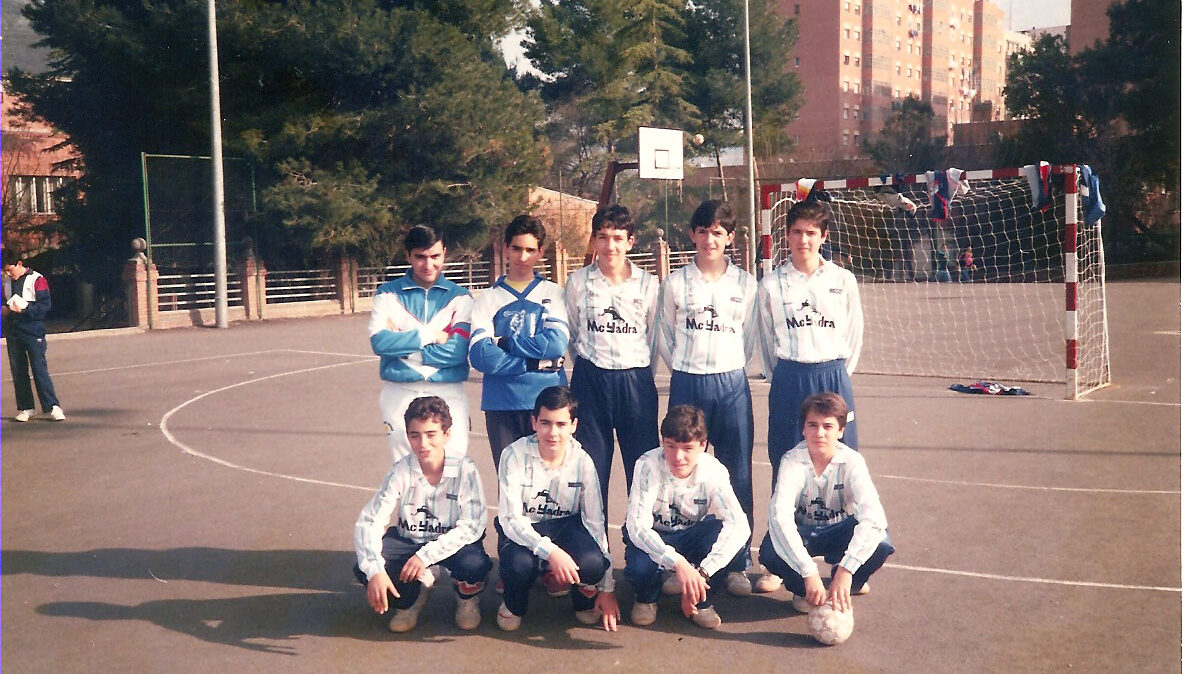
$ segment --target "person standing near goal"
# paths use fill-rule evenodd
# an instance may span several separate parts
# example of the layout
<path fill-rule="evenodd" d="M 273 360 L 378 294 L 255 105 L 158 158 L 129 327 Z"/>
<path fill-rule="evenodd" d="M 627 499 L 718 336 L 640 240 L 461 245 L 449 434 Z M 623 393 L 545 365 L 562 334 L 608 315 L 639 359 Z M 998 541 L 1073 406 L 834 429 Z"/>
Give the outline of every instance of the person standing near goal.
<path fill-rule="evenodd" d="M 581 421 L 574 436 L 594 461 L 600 481 L 603 507 L 606 507 L 616 430 L 629 491 L 637 458 L 658 445 L 658 396 L 652 368 L 659 283 L 655 276 L 630 262 L 625 255 L 633 247 L 635 223 L 626 207 L 614 204 L 599 209 L 592 218 L 592 235 L 596 262 L 573 273 L 565 286 L 565 298 L 572 332 L 571 351 L 575 355 L 571 391 L 581 404 Z"/>
<path fill-rule="evenodd" d="M 712 444 L 715 458 L 727 468 L 733 489 L 752 530 L 753 522 L 752 458 L 754 425 L 752 399 L 745 369 L 757 342 L 757 281 L 751 274 L 733 264 L 725 253 L 733 242 L 736 224 L 731 207 L 727 203 L 711 200 L 703 202 L 692 215 L 689 232 L 697 250 L 694 261 L 670 274 L 662 286 L 657 329 L 658 349 L 671 371 L 669 409 L 685 403 L 699 408 L 705 413 L 708 441 Z M 753 590 L 744 571 L 734 571 L 727 574 L 727 590 L 735 596 L 746 596 Z"/>
<path fill-rule="evenodd" d="M 846 423 L 842 426 L 844 444 L 854 450 L 858 448 L 857 423 L 851 379 L 861 351 L 864 322 L 855 275 L 823 258 L 819 251 L 827 237 L 832 215 L 827 205 L 819 201 L 805 200 L 793 205 L 787 215 L 786 226 L 790 260 L 762 279 L 759 291 L 759 321 L 761 326 L 763 367 L 770 382 L 768 428 L 768 449 L 773 478 L 777 475 L 782 456 L 803 439 L 803 428 L 800 410 L 803 401 L 814 393 L 831 392 L 839 394 L 847 404 Z M 756 580 L 755 589 L 761 593 L 776 590 L 781 580 L 767 572 Z"/>
<path fill-rule="evenodd" d="M 445 451 L 454 458 L 466 455 L 468 439 L 468 400 L 463 387 L 469 372 L 467 360 L 470 320 L 474 300 L 468 290 L 442 276 L 446 250 L 439 234 L 429 227 L 419 225 L 411 228 L 404 237 L 404 244 L 410 269 L 405 275 L 380 285 L 374 296 L 369 326 L 372 351 L 380 357 L 379 370 L 383 385 L 379 400 L 389 446 L 396 462 L 411 451 L 404 425 L 404 413 L 414 398 L 433 395 L 443 398 L 461 427 L 451 437 Z"/>

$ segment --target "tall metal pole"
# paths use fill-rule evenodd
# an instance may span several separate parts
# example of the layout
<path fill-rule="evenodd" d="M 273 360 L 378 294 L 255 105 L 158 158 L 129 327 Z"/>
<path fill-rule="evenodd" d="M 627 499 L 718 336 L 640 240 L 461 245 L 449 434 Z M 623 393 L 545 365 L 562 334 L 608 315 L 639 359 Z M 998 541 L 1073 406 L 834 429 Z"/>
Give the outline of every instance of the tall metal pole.
<path fill-rule="evenodd" d="M 748 197 L 748 225 L 750 253 L 746 262 L 746 269 L 757 275 L 755 254 L 758 244 L 756 227 L 755 206 L 756 201 L 755 188 L 752 95 L 750 41 L 750 29 L 749 0 L 744 3 L 745 84 L 746 106 L 745 122 L 746 132 L 747 193 Z"/>
<path fill-rule="evenodd" d="M 211 111 L 213 196 L 215 289 L 215 323 L 218 328 L 228 328 L 227 307 L 227 261 L 226 257 L 225 206 L 219 79 L 215 0 L 208 0 L 208 23 Z"/>

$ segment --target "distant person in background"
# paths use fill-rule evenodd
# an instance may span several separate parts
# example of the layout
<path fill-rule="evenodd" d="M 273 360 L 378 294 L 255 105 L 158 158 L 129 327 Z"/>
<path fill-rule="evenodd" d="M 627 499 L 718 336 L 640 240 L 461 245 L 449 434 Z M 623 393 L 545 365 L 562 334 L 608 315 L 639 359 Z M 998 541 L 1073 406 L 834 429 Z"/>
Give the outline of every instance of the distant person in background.
<path fill-rule="evenodd" d="M 463 388 L 469 372 L 467 357 L 473 300 L 468 290 L 442 276 L 446 250 L 439 234 L 431 228 L 417 225 L 405 234 L 404 244 L 410 269 L 405 275 L 382 284 L 375 292 L 369 326 L 370 340 L 373 352 L 380 357 L 379 368 L 383 386 L 380 396 L 380 406 L 393 459 L 397 461 L 411 452 L 404 424 L 404 414 L 413 399 L 424 396 L 439 396 L 446 401 L 459 427 L 446 448 L 446 454 L 455 458 L 466 454 L 468 439 L 468 400 Z"/>
<path fill-rule="evenodd" d="M 960 270 L 960 283 L 968 283 L 972 281 L 971 273 L 976 270 L 975 260 L 971 246 L 964 249 L 959 258 Z"/>
<path fill-rule="evenodd" d="M 7 349 L 14 385 L 18 410 L 13 420 L 17 422 L 27 422 L 35 416 L 36 412 L 29 372 L 30 368 L 42 409 L 54 421 L 65 421 L 65 414 L 59 404 L 48 369 L 46 357 L 46 329 L 43 321 L 52 306 L 48 280 L 41 274 L 26 267 L 24 261 L 6 249 L 3 253 L 3 304 L 2 312 L 3 332 L 7 339 Z"/>
<path fill-rule="evenodd" d="M 952 282 L 952 278 L 949 266 L 950 262 L 949 250 L 946 243 L 939 246 L 935 251 L 935 280 L 938 282 Z"/>

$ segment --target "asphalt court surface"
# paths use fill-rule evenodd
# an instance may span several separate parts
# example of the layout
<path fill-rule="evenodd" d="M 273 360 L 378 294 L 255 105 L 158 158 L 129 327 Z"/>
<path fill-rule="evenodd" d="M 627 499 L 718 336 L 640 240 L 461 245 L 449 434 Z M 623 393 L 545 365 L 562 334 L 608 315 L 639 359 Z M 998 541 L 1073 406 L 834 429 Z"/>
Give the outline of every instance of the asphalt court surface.
<path fill-rule="evenodd" d="M 68 422 L 14 424 L 11 376 L 4 364 L 0 527 L 0 666 L 9 671 L 327 671 L 424 666 L 440 671 L 537 669 L 658 671 L 787 670 L 805 667 L 817 672 L 1181 671 L 1181 286 L 1176 283 L 1113 283 L 1108 295 L 1114 384 L 1081 402 L 1063 402 L 1061 384 L 1025 384 L 1035 395 L 1021 398 L 959 395 L 945 389 L 956 380 L 858 375 L 855 380 L 864 452 L 887 511 L 896 553 L 873 579 L 873 593 L 855 599 L 856 629 L 850 641 L 834 649 L 815 645 L 785 592 L 716 602 L 725 624 L 711 633 L 682 619 L 673 600 L 662 603 L 657 624 L 610 634 L 576 624 L 567 602 L 535 594 L 522 630 L 505 635 L 493 623 L 498 598 L 488 590 L 482 600 L 484 623 L 476 632 L 463 633 L 452 625 L 453 598 L 445 586 L 434 590 L 419 626 L 407 635 L 392 635 L 369 610 L 351 575 L 353 522 L 390 465 L 377 408 L 376 360 L 368 350 L 365 316 L 236 324 L 230 330 L 189 329 L 51 340 L 49 359 Z M 757 437 L 754 456 L 756 543 L 764 533 L 770 476 L 765 443 L 767 384 L 753 380 Z M 493 505 L 495 480 L 478 403 L 481 383 L 471 379 L 471 448 Z M 624 614 L 633 596 L 622 576 L 622 541 L 616 527 L 610 533 Z M 624 518 L 625 490 L 619 462 L 611 482 L 611 523 Z M 488 525 L 487 548 L 494 555 L 494 529 Z"/>

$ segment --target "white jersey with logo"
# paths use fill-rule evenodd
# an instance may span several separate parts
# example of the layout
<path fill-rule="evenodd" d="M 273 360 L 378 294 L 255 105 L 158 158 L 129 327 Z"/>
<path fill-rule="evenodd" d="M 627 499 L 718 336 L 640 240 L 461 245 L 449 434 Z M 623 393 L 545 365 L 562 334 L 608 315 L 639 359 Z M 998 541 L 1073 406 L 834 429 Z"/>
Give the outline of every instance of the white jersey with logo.
<path fill-rule="evenodd" d="M 443 475 L 437 486 L 431 485 L 425 478 L 416 455 L 409 454 L 393 464 L 378 491 L 362 511 L 355 526 L 354 539 L 358 565 L 368 579 L 384 569 L 385 562 L 382 555 L 382 539 L 394 515 L 396 528 L 400 536 L 425 545 L 416 553 L 427 567 L 450 557 L 463 547 L 480 539 L 484 533 L 487 514 L 483 489 L 476 466 L 468 457 L 446 458 Z"/>
<path fill-rule="evenodd" d="M 685 478 L 677 478 L 670 470 L 664 457 L 663 447 L 659 447 L 644 454 L 636 464 L 628 506 L 626 525 L 631 542 L 646 553 L 663 568 L 671 569 L 683 557 L 672 546 L 665 544 L 659 534 L 683 530 L 701 522 L 711 515 L 722 522 L 722 529 L 708 554 L 699 565 L 710 576 L 726 566 L 745 544 L 750 534 L 748 520 L 732 489 L 727 468 L 709 453 L 701 454 L 691 474 Z"/>
<path fill-rule="evenodd" d="M 612 285 L 595 263 L 571 273 L 565 287 L 565 300 L 569 317 L 569 326 L 573 336 L 570 347 L 574 354 L 603 369 L 616 370 L 651 366 L 655 344 L 655 319 L 659 289 L 658 277 L 628 261 L 631 274 L 621 284 Z"/>
<path fill-rule="evenodd" d="M 540 455 L 537 435 L 531 435 L 515 441 L 503 451 L 498 466 L 499 494 L 498 519 L 505 535 L 514 542 L 532 551 L 535 556 L 545 560 L 558 545 L 532 528 L 535 523 L 572 516 L 579 516 L 581 521 L 606 558 L 610 558 L 597 472 L 592 460 L 576 440 L 571 438 L 562 464 L 554 469 L 549 469 Z M 615 587 L 611 566 L 598 586 L 599 591 L 610 592 Z"/>
<path fill-rule="evenodd" d="M 816 363 L 845 359 L 845 369 L 851 375 L 855 370 L 862 346 L 864 322 L 856 279 L 851 272 L 821 258 L 821 264 L 812 275 L 804 274 L 788 262 L 763 279 L 760 285 L 759 300 L 763 364 L 769 376 L 779 359 L 805 363 Z"/>
<path fill-rule="evenodd" d="M 752 355 L 757 338 L 757 282 L 753 276 L 730 261 L 721 277 L 713 281 L 706 280 L 694 261 L 672 273 L 663 283 L 657 321 L 658 349 L 670 369 L 693 374 L 712 374 L 728 372 L 744 368 Z"/>
<path fill-rule="evenodd" d="M 795 571 L 804 577 L 817 574 L 818 570 L 799 533 L 799 526 L 821 527 L 841 522 L 851 515 L 859 522 L 840 565 L 853 573 L 866 562 L 886 536 L 887 524 L 886 516 L 863 456 L 839 442 L 835 454 L 822 474 L 817 477 L 805 440 L 785 454 L 780 463 L 774 492 L 769 505 L 769 532 L 775 550 Z"/>

